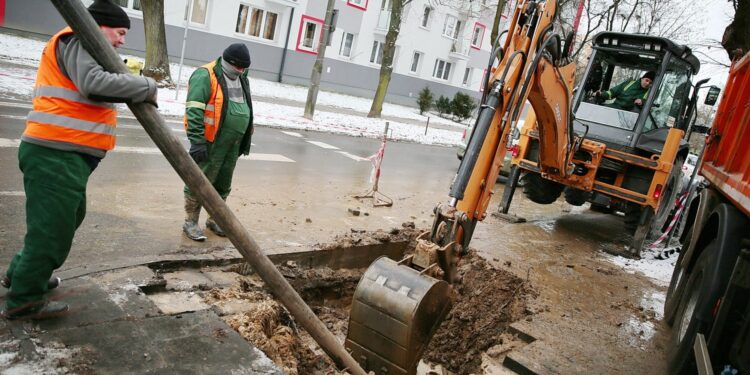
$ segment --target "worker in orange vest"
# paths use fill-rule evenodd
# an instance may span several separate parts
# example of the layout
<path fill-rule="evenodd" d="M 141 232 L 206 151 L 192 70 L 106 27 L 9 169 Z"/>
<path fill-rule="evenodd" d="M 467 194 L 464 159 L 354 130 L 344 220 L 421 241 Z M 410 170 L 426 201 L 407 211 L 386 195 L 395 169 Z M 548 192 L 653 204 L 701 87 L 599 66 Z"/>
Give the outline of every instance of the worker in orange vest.
<path fill-rule="evenodd" d="M 41 58 L 34 91 L 33 106 L 27 117 L 26 128 L 21 139 L 18 155 L 20 168 L 23 173 L 26 199 L 26 232 L 23 249 L 14 256 L 5 275 L 0 281 L 9 291 L 6 296 L 6 309 L 1 313 L 8 319 L 24 318 L 41 319 L 56 316 L 67 311 L 68 305 L 60 301 L 50 301 L 45 298 L 48 290 L 59 285 L 59 279 L 51 279 L 53 271 L 61 266 L 67 258 L 75 232 L 83 220 L 86 212 L 86 189 L 89 176 L 115 144 L 116 110 L 114 102 L 136 103 L 141 102 L 156 104 L 157 87 L 153 79 L 129 74 L 109 73 L 103 69 L 83 47 L 80 41 L 70 28 L 65 28 L 53 36 L 46 45 Z M 123 44 L 130 27 L 130 20 L 122 8 L 107 0 L 96 0 L 87 8 L 108 42 L 116 48 Z"/>
<path fill-rule="evenodd" d="M 247 46 L 241 43 L 234 43 L 227 47 L 219 58 L 195 70 L 189 81 L 184 122 L 190 146 L 189 153 L 222 198 L 226 200 L 230 192 L 233 173 L 238 159 L 240 155 L 248 155 L 250 149 L 253 130 L 253 113 L 247 69 L 250 65 L 250 55 Z M 184 189 L 186 218 L 182 228 L 187 237 L 195 241 L 203 241 L 207 238 L 198 223 L 201 208 L 201 204 L 186 185 Z M 209 216 L 205 226 L 219 236 L 225 237 L 223 229 Z"/>

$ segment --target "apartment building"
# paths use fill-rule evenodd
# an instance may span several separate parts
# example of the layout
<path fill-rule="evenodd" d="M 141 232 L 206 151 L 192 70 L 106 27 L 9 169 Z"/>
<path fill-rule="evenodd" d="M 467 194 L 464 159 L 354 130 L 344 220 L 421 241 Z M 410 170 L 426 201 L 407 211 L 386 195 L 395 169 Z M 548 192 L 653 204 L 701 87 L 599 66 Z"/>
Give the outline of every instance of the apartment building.
<path fill-rule="evenodd" d="M 385 38 L 390 22 L 390 0 L 335 0 L 335 27 L 327 42 L 322 39 L 327 0 L 164 0 L 167 44 L 171 62 L 178 62 L 185 39 L 184 59 L 187 65 L 200 65 L 219 56 L 228 43 L 245 42 L 251 51 L 251 75 L 264 79 L 304 85 L 308 83 L 313 63 L 321 43 L 327 43 L 321 86 L 326 89 L 367 97 L 372 96 L 377 85 Z M 453 96 L 459 90 L 478 98 L 491 47 L 490 34 L 496 3 L 491 0 L 411 0 L 405 7 L 393 65 L 393 72 L 386 101 L 414 106 L 419 91 L 427 85 L 437 95 Z M 50 36 L 65 25 L 49 0 L 0 0 L 0 27 Z M 131 15 L 132 27 L 122 52 L 143 55 L 145 44 L 140 0 L 114 0 Z"/>

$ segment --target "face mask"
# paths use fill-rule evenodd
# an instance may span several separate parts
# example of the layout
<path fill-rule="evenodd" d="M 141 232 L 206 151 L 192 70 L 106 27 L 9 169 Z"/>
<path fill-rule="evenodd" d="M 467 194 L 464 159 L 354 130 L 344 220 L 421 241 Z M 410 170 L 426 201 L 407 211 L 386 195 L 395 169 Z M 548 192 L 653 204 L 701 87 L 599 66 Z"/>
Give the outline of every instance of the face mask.
<path fill-rule="evenodd" d="M 241 72 L 237 70 L 237 68 L 222 59 L 222 68 L 224 73 L 229 79 L 234 80 L 241 74 Z"/>

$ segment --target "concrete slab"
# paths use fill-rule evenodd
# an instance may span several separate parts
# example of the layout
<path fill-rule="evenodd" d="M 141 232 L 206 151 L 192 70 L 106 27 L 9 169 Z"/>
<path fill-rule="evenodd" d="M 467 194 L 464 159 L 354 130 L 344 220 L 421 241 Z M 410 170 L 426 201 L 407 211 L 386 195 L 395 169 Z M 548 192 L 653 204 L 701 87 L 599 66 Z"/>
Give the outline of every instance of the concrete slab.
<path fill-rule="evenodd" d="M 93 373 L 102 374 L 284 374 L 265 355 L 244 340 L 212 312 L 205 311 L 174 316 L 164 316 L 135 320 L 113 321 L 44 333 L 39 336 L 42 341 L 59 340 L 69 347 L 84 347 L 91 357 L 89 363 Z"/>
<path fill-rule="evenodd" d="M 166 290 L 173 291 L 180 291 L 203 290 L 211 288 L 212 281 L 203 274 L 200 270 L 192 269 L 187 269 L 163 274 L 163 277 L 166 281 Z"/>
<path fill-rule="evenodd" d="M 148 295 L 148 297 L 156 306 L 161 313 L 169 315 L 205 310 L 210 307 L 204 302 L 202 297 L 194 292 L 165 292 L 161 293 L 156 293 Z"/>
<path fill-rule="evenodd" d="M 237 281 L 238 274 L 234 272 L 216 271 L 205 271 L 203 275 L 212 281 L 212 287 L 226 287 L 238 284 Z"/>

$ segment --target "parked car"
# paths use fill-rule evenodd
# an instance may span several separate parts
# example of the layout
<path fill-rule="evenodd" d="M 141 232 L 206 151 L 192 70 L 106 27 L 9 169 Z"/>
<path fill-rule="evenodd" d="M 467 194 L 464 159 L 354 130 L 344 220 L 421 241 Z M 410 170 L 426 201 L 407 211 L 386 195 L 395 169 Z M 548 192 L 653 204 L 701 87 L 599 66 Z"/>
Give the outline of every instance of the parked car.
<path fill-rule="evenodd" d="M 473 132 L 473 124 L 467 127 L 464 131 L 461 141 L 457 147 L 457 156 L 459 160 L 462 160 L 469 140 Z M 506 152 L 502 168 L 501 167 L 500 175 L 507 177 L 510 173 L 511 163 L 511 159 L 512 157 L 510 152 Z M 516 125 L 516 127 L 510 135 L 512 138 L 512 144 L 517 144 L 520 134 L 520 130 L 524 123 L 524 120 L 519 120 Z"/>
<path fill-rule="evenodd" d="M 694 170 L 697 166 L 699 156 L 691 153 L 687 155 L 686 159 L 683 164 L 682 169 L 682 189 L 685 190 L 689 187 L 689 182 Z M 703 176 L 697 175 L 693 183 L 695 184 L 700 182 L 703 180 Z"/>

